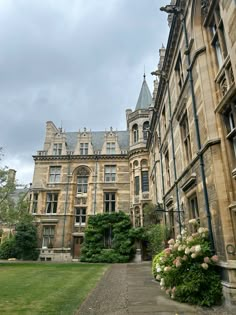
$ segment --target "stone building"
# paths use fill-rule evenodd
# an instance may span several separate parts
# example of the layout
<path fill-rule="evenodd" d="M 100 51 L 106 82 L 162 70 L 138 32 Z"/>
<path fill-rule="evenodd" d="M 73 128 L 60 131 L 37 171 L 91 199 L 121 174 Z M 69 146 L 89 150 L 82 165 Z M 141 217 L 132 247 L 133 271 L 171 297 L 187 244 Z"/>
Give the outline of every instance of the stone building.
<path fill-rule="evenodd" d="M 236 67 L 236 2 L 227 0 L 178 0 L 163 8 L 167 12 L 170 30 L 166 49 L 161 47 L 158 69 L 151 74 L 158 75 L 154 83 L 153 101 L 144 76 L 143 82 L 137 104 L 134 110 L 126 109 L 127 130 L 121 131 L 114 130 L 95 132 L 86 129 L 76 132 L 66 132 L 57 127 L 51 122 L 47 122 L 45 142 L 43 149 L 34 156 L 35 168 L 31 192 L 31 211 L 38 222 L 41 248 L 40 258 L 48 260 L 68 260 L 79 257 L 85 227 L 89 216 L 99 213 L 123 210 L 129 214 L 134 226 L 143 226 L 143 207 L 150 202 L 155 203 L 170 229 L 173 238 L 180 233 L 184 227 L 188 227 L 188 219 L 197 218 L 203 226 L 208 227 L 212 253 L 216 253 L 220 259 L 219 263 L 226 302 L 231 305 L 235 305 L 236 297 L 236 112 L 236 89 L 235 85 Z"/>
<path fill-rule="evenodd" d="M 134 226 L 139 226 L 143 224 L 143 217 L 142 213 L 144 205 L 150 201 L 149 188 L 149 174 L 148 153 L 146 146 L 149 124 L 149 108 L 152 103 L 152 98 L 144 76 L 143 82 L 135 110 L 126 110 L 127 130 L 121 131 L 110 130 L 93 132 L 85 129 L 77 132 L 65 132 L 58 128 L 50 120 L 46 125 L 46 135 L 43 149 L 34 156 L 35 166 L 33 180 L 31 188 L 31 204 L 30 209 L 38 224 L 40 240 L 39 246 L 41 249 L 40 260 L 68 260 L 79 257 L 81 245 L 84 237 L 84 231 L 89 215 L 107 212 L 123 211 L 131 215 Z"/>
<path fill-rule="evenodd" d="M 236 2 L 224 0 L 207 1 L 189 0 L 185 1 L 177 0 L 174 4 L 168 5 L 161 10 L 169 14 L 170 31 L 164 58 L 155 72 L 151 73 L 158 76 L 151 122 L 147 147 L 149 154 L 150 174 L 156 173 L 150 179 L 150 186 L 160 188 L 156 196 L 156 200 L 163 205 L 162 210 L 173 237 L 180 233 L 190 219 L 195 218 L 199 220 L 202 226 L 208 227 L 210 237 L 212 253 L 216 253 L 220 259 L 219 263 L 226 302 L 232 305 L 236 306 L 236 154 L 236 90 L 235 86 L 236 68 Z M 164 52 L 163 47 L 160 52 L 162 57 Z M 152 192 L 153 200 L 156 192 Z"/>

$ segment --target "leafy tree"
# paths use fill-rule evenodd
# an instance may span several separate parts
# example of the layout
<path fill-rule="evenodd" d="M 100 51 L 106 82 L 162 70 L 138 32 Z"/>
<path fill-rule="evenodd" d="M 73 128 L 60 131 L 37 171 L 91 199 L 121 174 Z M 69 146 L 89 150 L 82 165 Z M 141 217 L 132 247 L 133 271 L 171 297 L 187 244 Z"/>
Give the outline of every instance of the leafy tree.
<path fill-rule="evenodd" d="M 0 222 L 4 223 L 7 226 L 11 228 L 18 222 L 29 216 L 28 211 L 28 204 L 26 198 L 26 193 L 21 193 L 23 194 L 17 195 L 14 199 L 14 194 L 16 191 L 16 185 L 13 177 L 10 170 L 6 166 L 2 167 L 0 165 Z M 2 154 L 2 148 L 0 148 L 0 162 Z"/>
<path fill-rule="evenodd" d="M 0 246 L 0 259 L 16 258 L 17 254 L 17 249 L 14 235 L 9 238 L 4 240 L 2 244 Z"/>
<path fill-rule="evenodd" d="M 29 260 L 35 260 L 38 258 L 37 243 L 37 228 L 29 216 L 28 218 L 24 217 L 24 221 L 19 222 L 16 226 L 15 242 L 17 250 L 17 257 L 18 259 Z"/>

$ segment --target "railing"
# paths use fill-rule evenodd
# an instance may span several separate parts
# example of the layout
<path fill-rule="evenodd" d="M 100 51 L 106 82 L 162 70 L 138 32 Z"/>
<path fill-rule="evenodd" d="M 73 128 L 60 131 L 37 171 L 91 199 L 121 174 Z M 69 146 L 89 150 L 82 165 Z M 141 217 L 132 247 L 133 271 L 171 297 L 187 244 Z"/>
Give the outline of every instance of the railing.
<path fill-rule="evenodd" d="M 39 150 L 38 152 L 37 150 L 37 155 L 40 156 L 46 156 L 47 155 L 47 151 L 45 150 Z"/>

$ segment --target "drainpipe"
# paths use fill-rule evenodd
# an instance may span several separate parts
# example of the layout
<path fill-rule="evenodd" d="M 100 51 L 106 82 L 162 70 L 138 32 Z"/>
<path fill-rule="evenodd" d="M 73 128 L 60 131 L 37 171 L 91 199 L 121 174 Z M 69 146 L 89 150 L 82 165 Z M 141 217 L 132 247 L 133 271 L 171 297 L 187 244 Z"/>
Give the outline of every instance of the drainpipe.
<path fill-rule="evenodd" d="M 158 144 L 159 146 L 160 162 L 161 175 L 162 181 L 162 196 L 164 212 L 165 224 L 166 226 L 166 212 L 165 197 L 164 198 L 165 194 L 164 177 L 163 170 L 162 153 L 161 147 L 159 142 Z M 161 139 L 161 134 L 160 121 L 160 117 L 157 119 L 159 120 L 158 125 L 159 139 Z"/>
<path fill-rule="evenodd" d="M 192 107 L 194 116 L 194 120 L 196 135 L 198 153 L 200 164 L 201 178 L 202 180 L 204 197 L 206 213 L 207 214 L 207 218 L 211 248 L 212 253 L 215 253 L 215 249 L 214 242 L 212 227 L 211 219 L 211 215 L 210 211 L 208 194 L 206 182 L 205 170 L 204 163 L 203 154 L 201 151 L 202 148 L 201 145 L 200 133 L 198 117 L 197 112 L 196 99 L 194 90 L 194 86 L 192 72 L 190 54 L 188 38 L 187 30 L 186 25 L 186 21 L 184 16 L 182 16 L 182 25 L 184 33 L 185 41 L 186 52 L 185 53 L 187 56 L 189 79 L 190 89 L 192 101 Z"/>
<path fill-rule="evenodd" d="M 203 154 L 201 151 L 201 143 L 199 125 L 197 111 L 196 100 L 192 73 L 190 53 L 188 37 L 186 22 L 185 16 L 183 10 L 180 6 L 170 4 L 160 8 L 160 10 L 166 12 L 166 13 L 176 15 L 174 16 L 180 15 L 185 42 L 185 49 L 186 47 L 185 55 L 187 56 L 188 72 L 188 77 L 190 86 L 190 90 L 192 101 L 192 107 L 193 111 L 195 128 L 197 145 L 198 153 L 200 163 L 201 181 L 202 179 L 204 197 L 206 214 L 207 214 L 207 218 L 209 233 L 209 237 L 211 249 L 212 253 L 215 253 L 214 241 L 212 228 L 211 217 L 207 187 L 206 182 L 204 162 L 203 158 Z"/>
<path fill-rule="evenodd" d="M 65 229 L 66 219 L 67 210 L 68 202 L 69 189 L 70 173 L 70 168 L 71 164 L 70 166 L 71 158 L 69 154 L 68 156 L 68 160 L 67 175 L 66 193 L 66 195 L 64 209 L 64 218 L 63 222 L 62 239 L 62 248 L 64 248 Z"/>
<path fill-rule="evenodd" d="M 167 78 L 166 80 L 168 96 L 168 102 L 170 121 L 169 119 L 170 126 L 171 138 L 171 142 L 173 161 L 174 175 L 176 195 L 177 207 L 178 214 L 179 226 L 180 236 L 181 234 L 182 226 L 180 214 L 180 208 L 179 195 L 179 191 L 177 181 L 177 171 L 176 167 L 175 148 L 173 131 L 173 127 L 172 120 L 173 120 L 171 108 L 171 98 L 170 93 L 169 82 Z"/>
<path fill-rule="evenodd" d="M 93 213 L 95 216 L 96 212 L 96 205 L 97 201 L 96 203 L 97 193 L 97 174 L 98 162 L 98 158 L 96 154 L 95 159 L 95 168 L 94 183 L 94 196 L 93 209 Z"/>
<path fill-rule="evenodd" d="M 155 185 L 155 193 L 156 205 L 158 202 L 158 198 L 157 187 L 157 183 L 156 168 L 156 162 L 157 164 L 156 158 L 155 149 L 153 153 L 154 165 L 154 171 Z"/>

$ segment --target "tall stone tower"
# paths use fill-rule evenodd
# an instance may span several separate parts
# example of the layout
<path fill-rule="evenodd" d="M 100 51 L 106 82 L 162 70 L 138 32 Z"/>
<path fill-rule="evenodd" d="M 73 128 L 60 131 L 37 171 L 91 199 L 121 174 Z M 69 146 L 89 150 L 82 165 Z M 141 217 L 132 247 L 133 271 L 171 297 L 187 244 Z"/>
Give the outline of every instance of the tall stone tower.
<path fill-rule="evenodd" d="M 149 178 L 150 174 L 148 158 L 148 153 L 146 147 L 146 142 L 148 137 L 149 127 L 149 109 L 152 104 L 152 97 L 146 81 L 145 75 L 144 73 L 143 81 L 137 103 L 134 111 L 130 110 L 130 109 L 126 111 L 127 126 L 129 133 L 129 141 L 130 145 L 129 150 L 130 183 L 130 211 L 132 220 L 135 227 L 143 226 L 143 208 L 150 201 L 149 186 Z"/>

